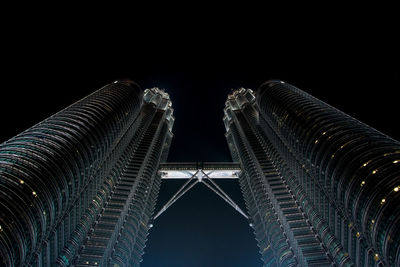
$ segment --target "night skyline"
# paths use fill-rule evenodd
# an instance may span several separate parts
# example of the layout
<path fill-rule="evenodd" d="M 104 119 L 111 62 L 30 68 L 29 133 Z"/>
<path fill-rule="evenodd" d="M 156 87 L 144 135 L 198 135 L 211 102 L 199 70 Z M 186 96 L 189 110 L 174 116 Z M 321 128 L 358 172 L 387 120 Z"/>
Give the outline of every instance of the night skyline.
<path fill-rule="evenodd" d="M 229 92 L 240 87 L 255 89 L 268 79 L 281 79 L 299 87 L 320 99 L 399 141 L 400 135 L 397 125 L 388 121 L 396 121 L 397 107 L 396 91 L 399 83 L 398 70 L 384 63 L 389 60 L 376 55 L 365 58 L 359 54 L 354 58 L 349 57 L 350 53 L 320 57 L 314 54 L 290 58 L 283 50 L 273 55 L 267 51 L 260 55 L 254 52 L 248 55 L 242 52 L 238 57 L 234 56 L 235 49 L 219 53 L 215 51 L 185 58 L 187 50 L 177 56 L 173 49 L 170 56 L 163 57 L 142 55 L 136 56 L 107 53 L 105 60 L 99 52 L 85 57 L 83 52 L 73 56 L 66 55 L 56 60 L 46 53 L 43 58 L 27 54 L 17 59 L 18 65 L 8 69 L 2 74 L 3 86 L 1 111 L 3 124 L 0 143 L 6 140 L 106 84 L 121 78 L 129 78 L 139 83 L 142 89 L 158 86 L 170 94 L 176 119 L 173 131 L 174 136 L 167 161 L 231 161 L 224 134 L 224 128 L 222 120 L 224 103 Z M 246 221 L 208 189 L 199 187 L 179 201 L 158 219 L 150 233 L 149 240 L 145 249 L 143 266 L 163 266 L 169 261 L 174 266 L 243 266 L 243 262 L 253 266 L 261 265 L 254 236 Z M 167 181 L 161 185 L 158 206 L 168 199 L 178 185 Z M 229 180 L 225 186 L 234 199 L 243 207 L 238 184 Z M 229 235 L 233 230 L 239 232 L 238 239 Z M 206 197 L 208 205 L 213 205 L 213 212 L 203 203 Z M 219 242 L 212 242 L 211 238 L 218 234 Z M 222 226 L 229 220 L 229 230 Z"/>

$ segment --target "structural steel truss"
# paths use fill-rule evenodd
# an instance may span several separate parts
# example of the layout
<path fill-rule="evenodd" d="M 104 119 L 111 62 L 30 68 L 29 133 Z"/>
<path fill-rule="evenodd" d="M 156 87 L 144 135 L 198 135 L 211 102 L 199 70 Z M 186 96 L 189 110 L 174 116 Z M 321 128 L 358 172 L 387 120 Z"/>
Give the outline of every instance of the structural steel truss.
<path fill-rule="evenodd" d="M 230 198 L 214 180 L 219 179 L 237 179 L 240 172 L 240 167 L 239 163 L 222 163 L 218 162 L 210 163 L 201 163 L 165 163 L 160 165 L 160 174 L 162 179 L 187 179 L 187 180 L 161 209 L 153 218 L 153 221 L 164 212 L 181 197 L 198 183 L 202 183 L 219 196 L 235 209 L 235 210 L 248 219 L 248 215 Z"/>

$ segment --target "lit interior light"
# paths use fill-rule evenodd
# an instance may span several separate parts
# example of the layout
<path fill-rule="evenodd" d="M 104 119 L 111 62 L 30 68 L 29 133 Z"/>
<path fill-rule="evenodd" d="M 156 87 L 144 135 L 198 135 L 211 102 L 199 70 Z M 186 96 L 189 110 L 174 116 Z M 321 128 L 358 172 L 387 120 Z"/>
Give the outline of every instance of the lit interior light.
<path fill-rule="evenodd" d="M 376 174 L 377 172 L 377 170 L 375 170 L 371 172 L 373 173 L 371 174 Z"/>
<path fill-rule="evenodd" d="M 371 223 L 374 224 L 375 222 L 375 220 L 371 220 Z"/>
<path fill-rule="evenodd" d="M 34 195 L 36 198 L 37 194 L 35 191 L 34 191 L 33 190 L 32 195 Z"/>
<path fill-rule="evenodd" d="M 362 181 L 361 184 L 361 186 L 365 185 L 365 181 Z"/>
<path fill-rule="evenodd" d="M 318 142 L 318 140 L 316 140 L 315 143 L 316 145 Z"/>
<path fill-rule="evenodd" d="M 379 259 L 379 254 L 375 253 L 374 256 L 375 261 L 378 261 Z"/>
<path fill-rule="evenodd" d="M 23 180 L 19 180 L 20 185 L 21 184 L 24 184 L 24 181 Z"/>
<path fill-rule="evenodd" d="M 400 162 L 400 160 L 396 160 L 392 162 L 395 164 Z"/>
<path fill-rule="evenodd" d="M 364 167 L 368 165 L 368 162 L 367 162 L 363 164 L 363 168 Z"/>
<path fill-rule="evenodd" d="M 384 198 L 381 200 L 381 204 L 384 204 L 386 200 Z"/>
<path fill-rule="evenodd" d="M 356 235 L 358 237 L 360 237 L 360 232 L 357 232 Z"/>
<path fill-rule="evenodd" d="M 94 262 L 94 265 L 98 265 L 98 263 L 96 262 Z"/>
<path fill-rule="evenodd" d="M 398 192 L 400 190 L 400 186 L 396 186 L 393 190 L 396 192 Z"/>
<path fill-rule="evenodd" d="M 336 157 L 335 156 L 334 153 L 331 157 L 332 158 Z"/>
<path fill-rule="evenodd" d="M 322 135 L 325 135 L 327 133 L 325 132 L 324 131 Z"/>

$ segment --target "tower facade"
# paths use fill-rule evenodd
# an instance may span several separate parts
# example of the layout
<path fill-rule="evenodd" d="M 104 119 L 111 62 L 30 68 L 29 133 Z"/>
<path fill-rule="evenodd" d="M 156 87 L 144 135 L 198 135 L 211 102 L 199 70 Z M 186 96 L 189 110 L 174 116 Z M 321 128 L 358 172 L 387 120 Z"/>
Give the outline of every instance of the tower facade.
<path fill-rule="evenodd" d="M 142 90 L 133 81 L 121 80 L 105 86 L 92 94 L 59 112 L 0 145 L 0 265 L 9 266 L 31 265 L 36 266 L 136 266 L 140 263 L 161 180 L 158 170 L 159 163 L 165 161 L 172 137 L 171 129 L 174 121 L 173 112 L 168 94 L 157 88 Z"/>
<path fill-rule="evenodd" d="M 249 89 L 240 89 L 229 95 L 224 111 L 224 121 L 226 128 L 226 136 L 233 159 L 241 163 L 242 171 L 239 177 L 240 184 L 265 266 L 400 266 L 400 143 L 289 84 L 279 81 L 270 81 L 262 85 L 255 93 Z"/>

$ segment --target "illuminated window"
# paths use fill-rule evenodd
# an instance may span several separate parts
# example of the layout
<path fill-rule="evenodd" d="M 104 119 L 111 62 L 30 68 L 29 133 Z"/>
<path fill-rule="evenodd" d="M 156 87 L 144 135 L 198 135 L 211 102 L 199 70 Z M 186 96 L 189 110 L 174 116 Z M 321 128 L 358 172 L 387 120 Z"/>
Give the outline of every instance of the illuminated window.
<path fill-rule="evenodd" d="M 400 186 L 396 186 L 393 190 L 396 192 L 398 192 L 400 190 Z"/>
<path fill-rule="evenodd" d="M 365 185 L 365 181 L 362 181 L 361 184 L 361 186 Z"/>
<path fill-rule="evenodd" d="M 23 180 L 19 180 L 20 185 L 21 184 L 24 184 L 24 181 Z"/>

